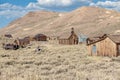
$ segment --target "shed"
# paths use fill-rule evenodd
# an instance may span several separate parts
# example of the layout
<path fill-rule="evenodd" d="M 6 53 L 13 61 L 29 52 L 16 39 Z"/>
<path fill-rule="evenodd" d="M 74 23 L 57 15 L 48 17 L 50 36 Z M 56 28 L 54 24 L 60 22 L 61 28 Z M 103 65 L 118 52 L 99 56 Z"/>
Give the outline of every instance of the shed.
<path fill-rule="evenodd" d="M 60 44 L 73 45 L 78 44 L 78 37 L 74 31 L 74 28 L 71 28 L 71 34 L 68 36 L 69 35 L 65 36 L 65 34 L 61 36 L 60 36 L 59 40 L 59 44 Z"/>
<path fill-rule="evenodd" d="M 119 56 L 120 54 L 120 35 L 108 35 L 105 34 L 102 36 L 90 38 L 87 38 L 86 42 L 87 41 L 88 54 L 90 55 L 105 56 L 113 57 L 114 56 Z"/>
<path fill-rule="evenodd" d="M 34 40 L 39 41 L 47 41 L 47 36 L 43 34 L 38 34 L 34 36 Z"/>

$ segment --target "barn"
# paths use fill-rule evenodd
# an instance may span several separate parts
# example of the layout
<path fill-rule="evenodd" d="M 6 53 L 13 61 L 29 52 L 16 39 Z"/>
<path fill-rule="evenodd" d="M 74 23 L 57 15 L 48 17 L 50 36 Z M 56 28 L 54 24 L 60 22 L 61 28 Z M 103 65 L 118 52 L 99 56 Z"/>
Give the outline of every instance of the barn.
<path fill-rule="evenodd" d="M 78 44 L 78 37 L 74 31 L 74 28 L 71 28 L 71 34 L 69 35 L 64 36 L 66 35 L 64 35 L 60 36 L 59 40 L 59 44 L 69 45 L 73 45 Z"/>
<path fill-rule="evenodd" d="M 34 40 L 37 41 L 47 41 L 47 36 L 43 34 L 38 34 L 34 36 Z"/>
<path fill-rule="evenodd" d="M 90 38 L 87 38 L 86 43 L 87 43 L 88 53 L 90 55 L 103 56 L 107 56 L 111 57 L 115 56 L 116 57 L 120 55 L 120 35 L 107 35 L 105 34 L 102 36 Z"/>

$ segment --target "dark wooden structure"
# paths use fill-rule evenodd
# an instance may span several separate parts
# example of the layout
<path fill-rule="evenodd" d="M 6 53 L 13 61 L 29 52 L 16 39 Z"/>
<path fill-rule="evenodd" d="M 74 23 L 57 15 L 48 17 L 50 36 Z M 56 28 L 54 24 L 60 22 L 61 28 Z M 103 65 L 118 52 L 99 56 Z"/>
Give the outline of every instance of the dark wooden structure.
<path fill-rule="evenodd" d="M 105 56 L 113 57 L 114 56 L 119 56 L 120 54 L 120 35 L 109 35 L 103 34 L 105 35 L 91 38 L 87 38 L 86 42 L 87 40 L 87 46 L 89 55 Z"/>
<path fill-rule="evenodd" d="M 35 41 L 47 41 L 47 36 L 43 34 L 38 34 L 33 37 Z"/>
<path fill-rule="evenodd" d="M 19 49 L 19 45 L 13 44 L 3 44 L 3 48 L 6 50 L 15 50 Z"/>
<path fill-rule="evenodd" d="M 30 41 L 29 38 L 28 38 L 24 37 L 26 38 L 20 39 L 18 38 L 12 42 L 8 43 L 3 43 L 2 45 L 5 50 L 16 50 L 20 48 L 21 46 L 21 48 L 25 48 L 29 43 L 30 45 Z"/>
<path fill-rule="evenodd" d="M 22 39 L 17 39 L 13 42 L 17 45 L 20 45 L 18 46 L 23 48 L 26 47 L 29 43 L 30 45 L 30 40 L 28 38 L 24 38 Z"/>
<path fill-rule="evenodd" d="M 59 44 L 72 45 L 78 44 L 78 36 L 75 34 L 74 29 L 73 27 L 71 30 L 71 32 L 70 36 L 69 36 L 62 38 L 64 35 L 59 38 Z"/>
<path fill-rule="evenodd" d="M 4 37 L 11 38 L 12 38 L 14 37 L 10 34 L 5 34 Z"/>

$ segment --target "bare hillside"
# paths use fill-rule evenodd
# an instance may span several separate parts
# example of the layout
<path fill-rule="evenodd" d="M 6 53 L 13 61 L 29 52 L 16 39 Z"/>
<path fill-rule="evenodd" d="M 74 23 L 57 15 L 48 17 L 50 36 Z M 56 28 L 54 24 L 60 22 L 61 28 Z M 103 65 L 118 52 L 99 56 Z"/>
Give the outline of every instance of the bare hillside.
<path fill-rule="evenodd" d="M 96 7 L 82 7 L 73 11 L 64 13 L 52 12 L 45 11 L 41 11 L 31 12 L 20 18 L 16 20 L 11 23 L 6 27 L 0 30 L 1 35 L 2 34 L 6 33 L 10 33 L 14 35 L 14 36 L 18 36 L 33 35 L 37 33 L 44 33 L 48 35 L 60 35 L 66 33 L 67 35 L 70 31 L 70 28 L 73 27 L 75 28 L 76 32 L 77 33 L 81 32 L 87 35 L 92 35 L 98 33 L 96 34 L 107 33 L 119 33 L 120 27 L 120 13 L 115 11 L 104 9 Z"/>

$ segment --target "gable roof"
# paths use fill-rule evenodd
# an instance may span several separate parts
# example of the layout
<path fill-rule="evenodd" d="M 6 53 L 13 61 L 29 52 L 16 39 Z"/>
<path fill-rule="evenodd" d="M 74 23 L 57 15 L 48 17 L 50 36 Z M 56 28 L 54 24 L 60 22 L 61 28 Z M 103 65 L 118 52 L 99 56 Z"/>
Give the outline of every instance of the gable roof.
<path fill-rule="evenodd" d="M 69 39 L 70 38 L 72 34 L 70 33 L 65 33 L 61 35 L 60 35 L 59 39 Z M 78 36 L 75 32 L 73 35 Z"/>
<path fill-rule="evenodd" d="M 90 45 L 101 41 L 107 38 L 107 37 L 111 39 L 113 42 L 117 44 L 118 43 L 120 43 L 120 35 L 108 35 L 104 34 L 103 36 L 100 36 L 89 38 L 86 39 L 91 42 L 86 44 L 89 45 Z"/>
<path fill-rule="evenodd" d="M 115 43 L 120 43 L 120 35 L 108 35 L 109 38 Z"/>

